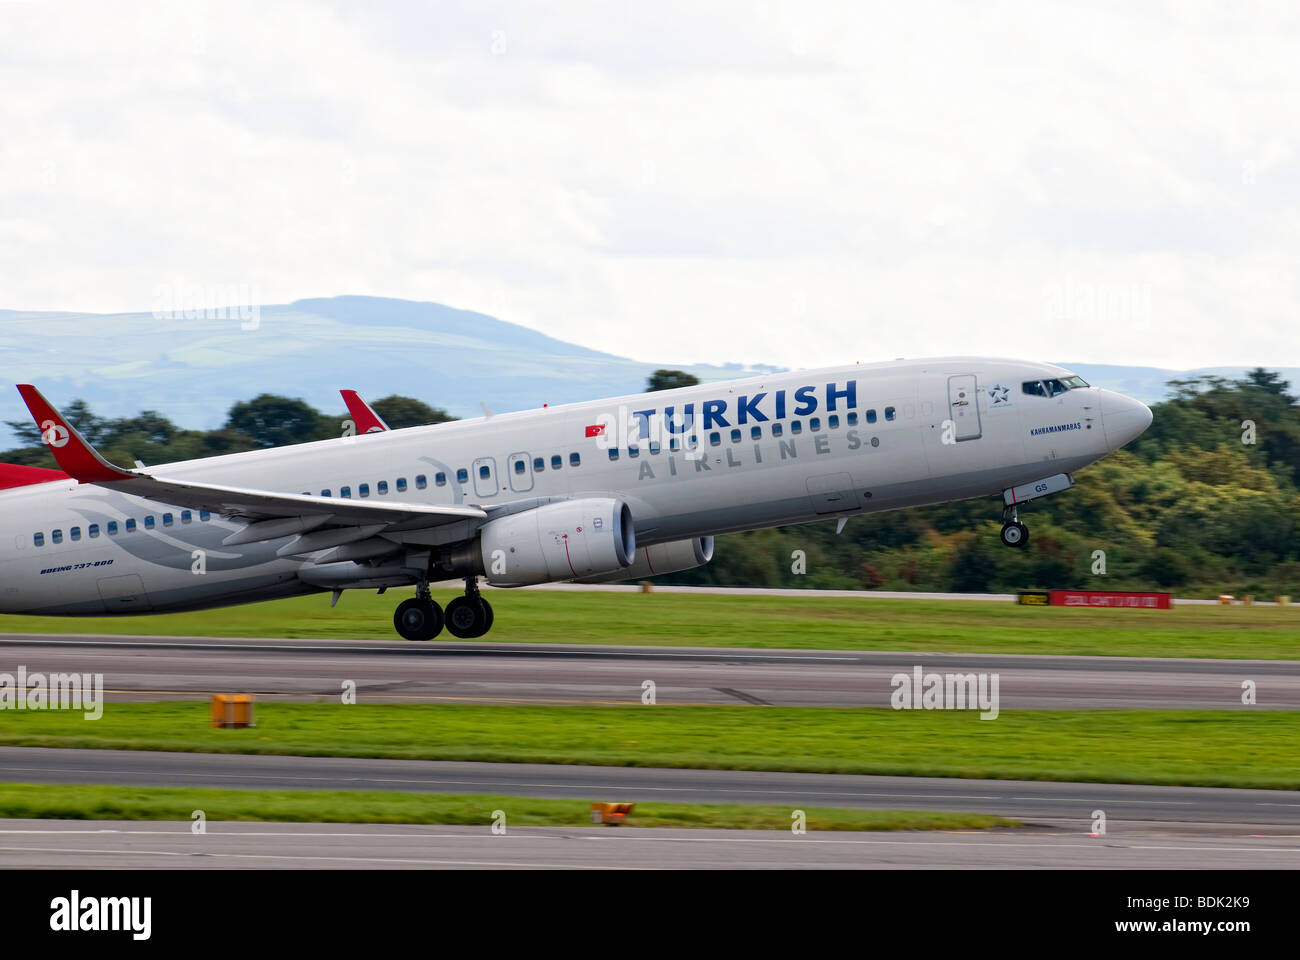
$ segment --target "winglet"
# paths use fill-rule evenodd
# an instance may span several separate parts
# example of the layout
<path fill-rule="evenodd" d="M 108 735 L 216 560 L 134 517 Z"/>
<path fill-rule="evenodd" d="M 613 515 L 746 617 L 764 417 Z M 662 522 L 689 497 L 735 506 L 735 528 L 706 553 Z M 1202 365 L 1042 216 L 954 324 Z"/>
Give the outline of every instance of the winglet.
<path fill-rule="evenodd" d="M 119 469 L 100 456 L 72 425 L 68 423 L 33 385 L 18 385 L 18 389 L 41 432 L 41 438 L 50 449 L 58 464 L 68 475 L 82 483 L 92 483 L 136 478 L 140 475 Z"/>
<path fill-rule="evenodd" d="M 389 427 L 383 420 L 360 396 L 356 390 L 344 390 L 340 391 L 359 434 L 364 434 L 389 431 Z"/>

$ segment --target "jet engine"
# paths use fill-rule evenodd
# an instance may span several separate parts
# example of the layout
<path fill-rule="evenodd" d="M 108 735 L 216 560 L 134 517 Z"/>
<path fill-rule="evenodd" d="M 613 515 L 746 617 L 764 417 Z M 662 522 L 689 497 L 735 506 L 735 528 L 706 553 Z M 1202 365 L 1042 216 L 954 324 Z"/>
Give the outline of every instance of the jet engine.
<path fill-rule="evenodd" d="M 635 533 L 630 508 L 618 498 L 585 498 L 551 503 L 489 521 L 481 528 L 479 539 L 480 560 L 484 577 L 490 585 L 506 587 L 575 580 L 616 573 L 629 567 L 636 556 Z"/>

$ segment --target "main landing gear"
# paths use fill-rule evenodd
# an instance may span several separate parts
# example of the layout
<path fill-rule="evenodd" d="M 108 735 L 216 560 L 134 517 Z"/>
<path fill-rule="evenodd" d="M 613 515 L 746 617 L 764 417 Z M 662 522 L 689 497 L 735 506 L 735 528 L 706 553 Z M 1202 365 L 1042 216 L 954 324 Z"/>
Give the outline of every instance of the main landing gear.
<path fill-rule="evenodd" d="M 433 640 L 445 627 L 456 638 L 467 639 L 480 637 L 487 633 L 493 622 L 493 612 L 489 603 L 480 596 L 475 577 L 466 580 L 466 594 L 448 602 L 445 612 L 430 597 L 427 581 L 418 585 L 416 597 L 403 601 L 397 608 L 394 615 L 394 625 L 397 632 L 403 639 L 417 641 Z"/>
<path fill-rule="evenodd" d="M 1026 546 L 1029 540 L 1029 532 L 1027 526 L 1018 520 L 1017 506 L 1013 505 L 1004 510 L 1003 523 L 1000 535 L 1002 543 L 1007 546 L 1018 548 L 1022 548 Z"/>

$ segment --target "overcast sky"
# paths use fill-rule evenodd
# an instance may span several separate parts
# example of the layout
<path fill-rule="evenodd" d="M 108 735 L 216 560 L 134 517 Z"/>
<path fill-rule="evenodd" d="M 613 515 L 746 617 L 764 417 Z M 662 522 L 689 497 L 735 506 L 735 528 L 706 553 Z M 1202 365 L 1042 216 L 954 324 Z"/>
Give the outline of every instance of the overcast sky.
<path fill-rule="evenodd" d="M 766 362 L 797 367 L 959 352 L 1184 368 L 1210 364 L 1300 364 L 1300 6 L 1221 2 L 1051 4 L 1002 2 L 864 3 L 534 3 L 76 3 L 0 0 L 0 308 L 94 311 L 150 310 L 163 287 L 242 285 L 265 303 L 349 293 L 431 300 L 482 312 L 607 351 L 645 360 Z"/>

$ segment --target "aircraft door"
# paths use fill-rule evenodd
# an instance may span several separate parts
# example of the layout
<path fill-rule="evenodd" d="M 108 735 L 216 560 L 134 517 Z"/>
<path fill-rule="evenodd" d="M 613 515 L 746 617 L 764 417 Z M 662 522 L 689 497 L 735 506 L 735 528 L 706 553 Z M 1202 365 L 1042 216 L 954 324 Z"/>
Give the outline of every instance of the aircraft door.
<path fill-rule="evenodd" d="M 530 455 L 526 452 L 512 453 L 509 458 L 508 469 L 509 486 L 512 491 L 521 493 L 532 490 L 534 482 Z"/>
<path fill-rule="evenodd" d="M 472 467 L 474 488 L 477 496 L 482 497 L 488 497 L 496 495 L 499 491 L 499 487 L 495 467 L 495 460 L 491 457 L 474 459 Z"/>
<path fill-rule="evenodd" d="M 975 375 L 955 375 L 948 378 L 950 417 L 955 427 L 954 439 L 958 441 L 980 438 L 982 434 L 978 401 L 977 383 Z"/>

